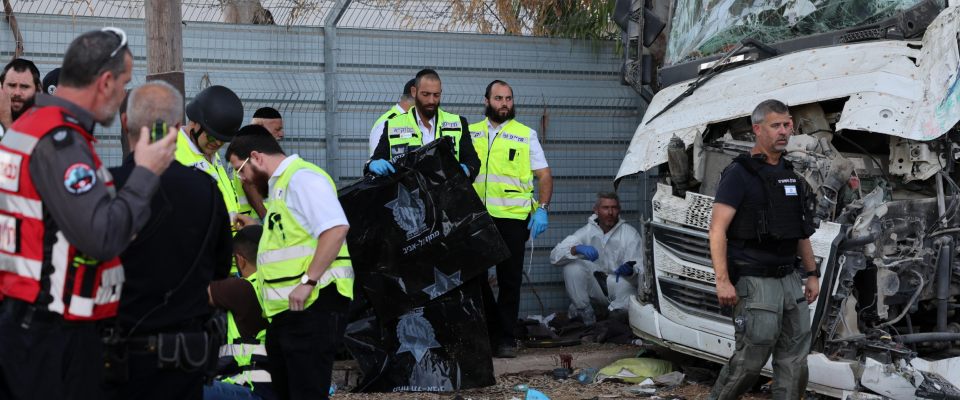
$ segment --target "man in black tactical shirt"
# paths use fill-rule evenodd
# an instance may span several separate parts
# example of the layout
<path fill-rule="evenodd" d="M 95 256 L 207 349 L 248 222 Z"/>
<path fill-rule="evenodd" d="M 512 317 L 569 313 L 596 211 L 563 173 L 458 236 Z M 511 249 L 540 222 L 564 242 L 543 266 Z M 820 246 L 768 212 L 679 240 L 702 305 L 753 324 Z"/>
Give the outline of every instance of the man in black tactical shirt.
<path fill-rule="evenodd" d="M 722 370 L 710 395 L 709 399 L 737 399 L 752 387 L 771 353 L 774 377 L 773 399 L 800 399 L 805 390 L 808 375 L 807 360 L 811 338 L 808 304 L 816 300 L 819 292 L 819 271 L 814 259 L 809 237 L 814 232 L 810 215 L 804 212 L 805 185 L 782 155 L 793 132 L 793 123 L 787 106 L 777 100 L 767 100 L 757 106 L 751 116 L 752 128 L 757 140 L 749 155 L 740 155 L 722 173 L 715 200 L 709 234 L 711 256 L 716 276 L 717 297 L 721 306 L 735 306 L 733 318 L 735 330 L 736 350 Z M 805 285 L 794 268 L 797 255 L 801 257 L 806 279 Z"/>
<path fill-rule="evenodd" d="M 115 353 L 107 360 L 126 359 L 126 363 L 112 362 L 106 388 L 109 399 L 202 399 L 203 393 L 203 360 L 213 361 L 220 342 L 209 337 L 203 326 L 214 310 L 208 305 L 207 288 L 212 280 L 226 278 L 231 265 L 232 245 L 229 216 L 216 183 L 206 172 L 173 162 L 160 177 L 160 188 L 152 197 L 150 219 L 120 258 L 125 267 L 126 279 L 116 322 L 118 343 L 108 350 Z M 181 94 L 174 87 L 164 81 L 151 81 L 130 92 L 128 110 L 129 143 L 138 143 L 143 127 L 153 127 L 158 119 L 166 123 L 168 136 L 176 136 L 183 115 Z M 130 184 L 136 152 L 126 157 L 121 166 L 110 170 L 120 189 Z M 114 378 L 127 376 L 126 382 Z"/>

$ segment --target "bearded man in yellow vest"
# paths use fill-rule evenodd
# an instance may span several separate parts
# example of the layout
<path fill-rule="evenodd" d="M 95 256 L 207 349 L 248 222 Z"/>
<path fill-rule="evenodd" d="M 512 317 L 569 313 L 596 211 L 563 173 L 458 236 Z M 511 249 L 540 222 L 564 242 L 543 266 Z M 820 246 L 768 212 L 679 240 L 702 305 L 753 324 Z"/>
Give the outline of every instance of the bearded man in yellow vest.
<path fill-rule="evenodd" d="M 266 212 L 265 208 L 263 204 L 264 200 L 257 192 L 256 189 L 249 185 L 243 185 L 240 181 L 238 176 L 233 176 L 233 184 L 238 200 L 238 214 L 246 215 L 261 221 Z M 277 141 L 282 141 L 285 135 L 282 116 L 279 111 L 271 107 L 261 107 L 255 111 L 254 115 L 251 121 L 251 125 L 257 125 L 265 127 Z"/>
<path fill-rule="evenodd" d="M 417 73 L 412 91 L 416 103 L 413 108 L 404 113 L 386 121 L 378 144 L 364 170 L 379 176 L 392 174 L 396 170 L 391 162 L 394 158 L 441 138 L 450 137 L 453 141 L 454 156 L 458 159 L 465 174 L 472 180 L 480 167 L 480 161 L 470 141 L 467 119 L 440 109 L 442 85 L 439 75 L 433 69 L 424 69 Z"/>
<path fill-rule="evenodd" d="M 470 125 L 471 138 L 482 164 L 473 186 L 487 208 L 511 254 L 509 258 L 496 266 L 497 282 L 499 290 L 495 310 L 487 308 L 489 333 L 496 357 L 511 358 L 516 356 L 516 339 L 513 332 L 518 316 L 523 267 L 524 244 L 531 236 L 535 238 L 547 229 L 548 220 L 547 216 L 553 189 L 553 181 L 550 170 L 535 131 L 515 120 L 513 89 L 505 81 L 495 80 L 487 86 L 484 97 L 486 119 Z M 538 179 L 539 205 L 533 198 L 533 176 Z M 492 302 L 492 291 L 485 285 L 484 290 L 487 305 Z"/>
<path fill-rule="evenodd" d="M 241 181 L 253 183 L 265 198 L 266 214 L 257 253 L 258 276 L 257 291 L 265 316 L 272 321 L 266 335 L 266 347 L 272 381 L 279 398 L 288 399 L 326 399 L 331 381 L 334 356 L 345 331 L 347 310 L 353 295 L 354 274 L 345 242 L 349 226 L 336 194 L 334 182 L 322 169 L 294 155 L 286 156 L 274 138 L 262 126 L 250 125 L 243 128 L 227 149 L 226 156 Z M 241 216 L 240 221 L 251 222 L 250 218 Z"/>
<path fill-rule="evenodd" d="M 243 122 L 243 107 L 239 98 L 231 89 L 216 85 L 202 90 L 186 107 L 186 114 L 189 120 L 179 133 L 177 140 L 176 160 L 186 166 L 196 168 L 208 174 L 216 181 L 231 219 L 236 217 L 238 210 L 238 202 L 232 181 L 223 166 L 218 152 L 225 142 L 230 142 Z"/>

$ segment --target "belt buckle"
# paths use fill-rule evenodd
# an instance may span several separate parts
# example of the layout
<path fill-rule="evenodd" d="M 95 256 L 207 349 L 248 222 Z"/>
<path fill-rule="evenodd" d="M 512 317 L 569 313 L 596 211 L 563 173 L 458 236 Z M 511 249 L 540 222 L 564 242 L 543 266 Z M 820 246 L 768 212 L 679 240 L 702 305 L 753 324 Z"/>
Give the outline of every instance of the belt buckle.
<path fill-rule="evenodd" d="M 792 271 L 794 266 L 790 265 L 782 265 L 779 267 L 780 277 L 788 276 Z"/>

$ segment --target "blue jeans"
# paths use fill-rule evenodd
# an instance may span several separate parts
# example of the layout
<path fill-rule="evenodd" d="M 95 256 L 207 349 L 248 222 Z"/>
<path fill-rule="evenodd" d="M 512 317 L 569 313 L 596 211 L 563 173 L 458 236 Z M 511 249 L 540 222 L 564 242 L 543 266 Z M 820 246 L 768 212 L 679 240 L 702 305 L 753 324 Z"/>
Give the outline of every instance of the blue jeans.
<path fill-rule="evenodd" d="M 212 385 L 204 386 L 203 395 L 203 400 L 261 400 L 261 396 L 250 390 L 248 386 L 237 385 L 220 381 L 214 381 Z"/>

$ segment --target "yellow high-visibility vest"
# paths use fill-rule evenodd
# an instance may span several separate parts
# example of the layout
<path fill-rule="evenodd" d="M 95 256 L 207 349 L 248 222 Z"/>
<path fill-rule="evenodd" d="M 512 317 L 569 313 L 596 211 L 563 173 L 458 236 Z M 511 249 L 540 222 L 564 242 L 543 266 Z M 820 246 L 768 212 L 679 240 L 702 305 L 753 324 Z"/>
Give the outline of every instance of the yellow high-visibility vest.
<path fill-rule="evenodd" d="M 289 309 L 289 295 L 300 282 L 302 276 L 308 269 L 314 255 L 318 242 L 296 219 L 285 203 L 287 188 L 292 177 L 298 170 L 307 169 L 317 172 L 328 179 L 336 192 L 333 180 L 320 167 L 298 158 L 290 163 L 277 179 L 274 190 L 279 196 L 272 195 L 265 202 L 267 212 L 264 219 L 263 232 L 258 248 L 257 262 L 260 279 L 258 293 L 265 316 L 269 318 Z M 304 308 L 308 307 L 317 299 L 319 290 L 333 283 L 341 295 L 353 299 L 354 274 L 346 243 L 344 243 L 335 259 L 319 279 L 311 294 L 304 304 Z"/>
<path fill-rule="evenodd" d="M 481 166 L 473 185 L 479 196 L 486 206 L 490 215 L 497 218 L 517 219 L 524 220 L 537 205 L 533 198 L 533 173 L 531 169 L 530 152 L 531 129 L 515 120 L 510 120 L 503 124 L 491 143 L 489 139 L 488 121 L 485 119 L 469 126 L 474 147 L 481 162 Z"/>

